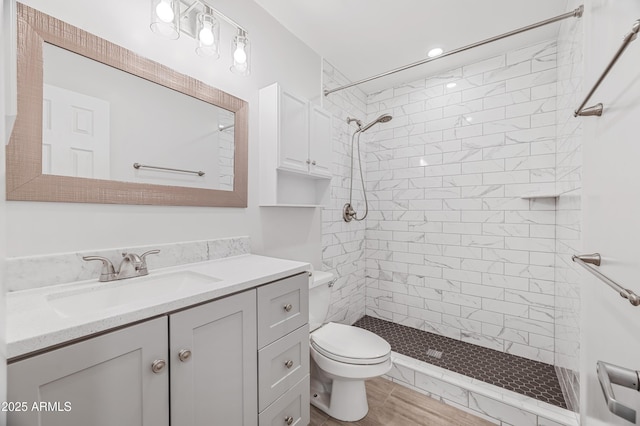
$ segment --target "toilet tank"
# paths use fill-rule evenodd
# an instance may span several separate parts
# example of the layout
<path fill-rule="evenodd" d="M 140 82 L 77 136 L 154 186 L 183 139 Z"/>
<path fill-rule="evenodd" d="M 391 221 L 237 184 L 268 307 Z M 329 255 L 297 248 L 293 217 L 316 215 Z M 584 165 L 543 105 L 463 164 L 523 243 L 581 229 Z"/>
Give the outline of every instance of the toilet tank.
<path fill-rule="evenodd" d="M 309 278 L 309 316 L 310 332 L 318 328 L 324 323 L 326 319 L 330 301 L 331 287 L 335 281 L 334 275 L 332 273 L 323 271 L 312 271 L 312 274 Z"/>

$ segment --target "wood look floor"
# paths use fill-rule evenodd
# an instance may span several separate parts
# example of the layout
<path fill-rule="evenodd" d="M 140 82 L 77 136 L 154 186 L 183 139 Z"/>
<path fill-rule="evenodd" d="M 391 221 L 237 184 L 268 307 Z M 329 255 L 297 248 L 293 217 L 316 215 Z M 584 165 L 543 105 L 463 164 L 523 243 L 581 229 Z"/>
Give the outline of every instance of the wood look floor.
<path fill-rule="evenodd" d="M 356 422 L 343 422 L 332 418 L 315 407 L 311 405 L 311 426 L 335 426 L 339 425 L 366 426 L 447 426 L 455 425 L 462 426 L 494 426 L 492 423 L 431 398 L 427 396 L 382 378 L 376 378 L 366 382 L 366 387 L 369 406 L 369 412 L 366 417 Z"/>

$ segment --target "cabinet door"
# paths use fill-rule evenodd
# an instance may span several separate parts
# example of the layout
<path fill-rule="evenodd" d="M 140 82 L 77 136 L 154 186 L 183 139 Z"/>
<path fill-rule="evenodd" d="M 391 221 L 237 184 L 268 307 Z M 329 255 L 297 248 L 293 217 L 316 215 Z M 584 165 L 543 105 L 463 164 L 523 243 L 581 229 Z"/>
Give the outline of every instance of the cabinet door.
<path fill-rule="evenodd" d="M 307 174 L 309 169 L 308 142 L 308 111 L 307 102 L 281 90 L 279 97 L 279 106 L 280 110 L 279 123 L 279 162 L 278 167 L 283 170 L 306 173 Z"/>
<path fill-rule="evenodd" d="M 310 106 L 310 115 L 309 156 L 311 163 L 309 171 L 311 175 L 322 177 L 331 177 L 332 173 L 331 169 L 332 163 L 332 133 L 331 114 L 316 105 Z"/>
<path fill-rule="evenodd" d="M 81 425 L 104 426 L 122 425 L 133 426 L 160 426 L 169 424 L 168 366 L 157 373 L 152 372 L 152 365 L 156 359 L 167 361 L 167 317 L 162 317 L 13 363 L 8 366 L 8 401 L 28 403 L 26 412 L 8 412 L 8 424 L 15 426 L 64 426 Z"/>
<path fill-rule="evenodd" d="M 183 426 L 219 425 L 252 426 L 257 425 L 257 357 L 256 334 L 256 296 L 255 289 L 176 313 L 170 316 L 171 406 L 171 424 Z"/>

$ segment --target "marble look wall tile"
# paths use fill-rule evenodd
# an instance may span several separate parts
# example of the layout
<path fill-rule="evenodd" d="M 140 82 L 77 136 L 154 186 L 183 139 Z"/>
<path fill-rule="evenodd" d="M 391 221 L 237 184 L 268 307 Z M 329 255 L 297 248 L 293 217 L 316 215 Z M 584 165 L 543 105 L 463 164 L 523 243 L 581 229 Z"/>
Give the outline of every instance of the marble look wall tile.
<path fill-rule="evenodd" d="M 8 291 L 16 291 L 83 280 L 98 278 L 102 267 L 100 262 L 89 262 L 82 260 L 83 256 L 93 255 L 105 257 L 112 260 L 116 269 L 123 253 L 133 252 L 139 254 L 150 250 L 159 249 L 160 253 L 156 255 L 149 255 L 146 260 L 150 270 L 184 264 L 216 259 L 250 253 L 250 241 L 248 237 L 236 237 L 213 240 L 206 240 L 121 248 L 117 249 L 101 249 L 75 253 L 65 253 L 25 257 L 8 258 L 6 264 L 6 279 Z"/>
<path fill-rule="evenodd" d="M 366 180 L 372 213 L 367 224 L 340 223 L 340 209 L 348 197 L 349 146 L 350 129 L 344 122 L 334 134 L 334 170 L 339 179 L 333 179 L 331 207 L 323 212 L 323 233 L 332 244 L 323 254 L 325 269 L 354 275 L 344 296 L 364 303 L 363 312 L 456 338 L 462 338 L 549 363 L 550 339 L 555 339 L 556 303 L 567 299 L 553 293 L 560 291 L 554 283 L 557 260 L 548 255 L 557 251 L 556 237 L 576 238 L 575 219 L 564 220 L 561 231 L 557 223 L 555 200 L 521 200 L 520 195 L 555 190 L 559 176 L 568 187 L 577 188 L 578 173 L 573 127 L 560 118 L 563 105 L 573 105 L 559 93 L 575 94 L 575 85 L 558 83 L 559 69 L 567 63 L 563 41 L 550 40 L 366 96 L 356 88 L 324 99 L 325 104 L 340 120 L 349 115 L 372 119 L 385 110 L 395 115 L 393 121 L 367 131 Z M 348 303 L 335 294 L 331 314 L 342 321 L 347 319 Z M 324 84 L 330 86 L 345 78 L 327 63 Z M 420 285 L 407 284 L 407 275 L 421 277 Z M 374 293 L 356 297 L 356 289 Z M 367 244 L 351 245 L 361 237 Z M 569 251 L 574 243 L 562 247 Z M 516 425 L 518 420 L 503 420 Z"/>
<path fill-rule="evenodd" d="M 323 269 L 335 274 L 338 279 L 332 290 L 331 299 L 327 320 L 348 324 L 352 324 L 365 314 L 366 306 L 370 306 L 379 315 L 392 320 L 392 312 L 385 309 L 395 307 L 392 301 L 392 292 L 387 295 L 378 294 L 373 297 L 365 298 L 366 278 L 365 241 L 391 238 L 394 226 L 380 226 L 385 218 L 381 217 L 366 230 L 364 221 L 347 223 L 342 220 L 342 207 L 349 199 L 350 152 L 351 136 L 356 127 L 347 125 L 346 117 L 354 117 L 366 121 L 369 114 L 374 115 L 393 108 L 393 115 L 410 115 L 425 110 L 419 104 L 425 100 L 417 98 L 413 94 L 425 89 L 425 84 L 422 80 L 406 84 L 399 88 L 390 88 L 371 95 L 376 101 L 367 103 L 367 95 L 357 87 L 335 93 L 323 99 L 323 107 L 332 113 L 334 126 L 332 134 L 333 160 L 330 205 L 322 211 L 322 229 L 323 241 L 330 241 L 330 245 L 325 245 L 322 255 Z M 378 194 L 370 202 L 370 210 L 384 211 L 381 207 L 387 202 L 392 202 L 392 191 L 408 191 L 408 178 L 414 175 L 393 176 L 393 167 L 406 166 L 410 153 L 406 152 L 399 158 L 394 158 L 394 150 L 409 146 L 409 130 L 403 130 L 410 126 L 408 120 L 395 119 L 386 129 L 375 128 L 361 137 L 361 145 L 366 147 L 372 140 L 370 135 L 382 129 L 375 142 L 376 152 L 367 153 L 363 168 L 365 172 L 376 171 L 380 173 L 376 179 L 380 184 L 369 184 L 372 193 Z M 347 78 L 328 62 L 323 62 L 323 86 L 335 87 L 349 82 Z M 361 206 L 364 202 L 360 191 L 354 191 L 353 202 Z M 402 144 L 392 144 L 396 130 L 400 129 L 398 136 L 407 140 Z M 371 288 L 377 288 L 379 273 L 371 273 Z M 433 91 L 428 91 L 430 95 L 438 95 Z"/>
<path fill-rule="evenodd" d="M 471 392 L 469 395 L 469 407 L 486 415 L 514 425 L 525 426 L 529 425 L 532 426 L 537 426 L 537 416 L 531 413 L 519 409 L 509 405 L 481 395 Z"/>

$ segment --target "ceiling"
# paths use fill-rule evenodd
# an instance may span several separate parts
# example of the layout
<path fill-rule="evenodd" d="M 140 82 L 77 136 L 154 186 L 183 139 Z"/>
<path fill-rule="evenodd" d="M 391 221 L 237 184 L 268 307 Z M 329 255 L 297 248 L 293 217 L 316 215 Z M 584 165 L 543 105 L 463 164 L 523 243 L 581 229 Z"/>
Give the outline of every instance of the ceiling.
<path fill-rule="evenodd" d="M 353 81 L 362 79 L 424 59 L 428 50 L 434 47 L 441 47 L 446 51 L 462 47 L 566 12 L 567 0 L 395 0 L 391 3 L 378 0 L 254 0 L 289 30 Z M 515 36 L 407 70 L 358 86 L 367 93 L 376 92 L 403 82 L 407 82 L 499 54 L 512 49 L 556 37 L 560 24 L 555 23 Z"/>

